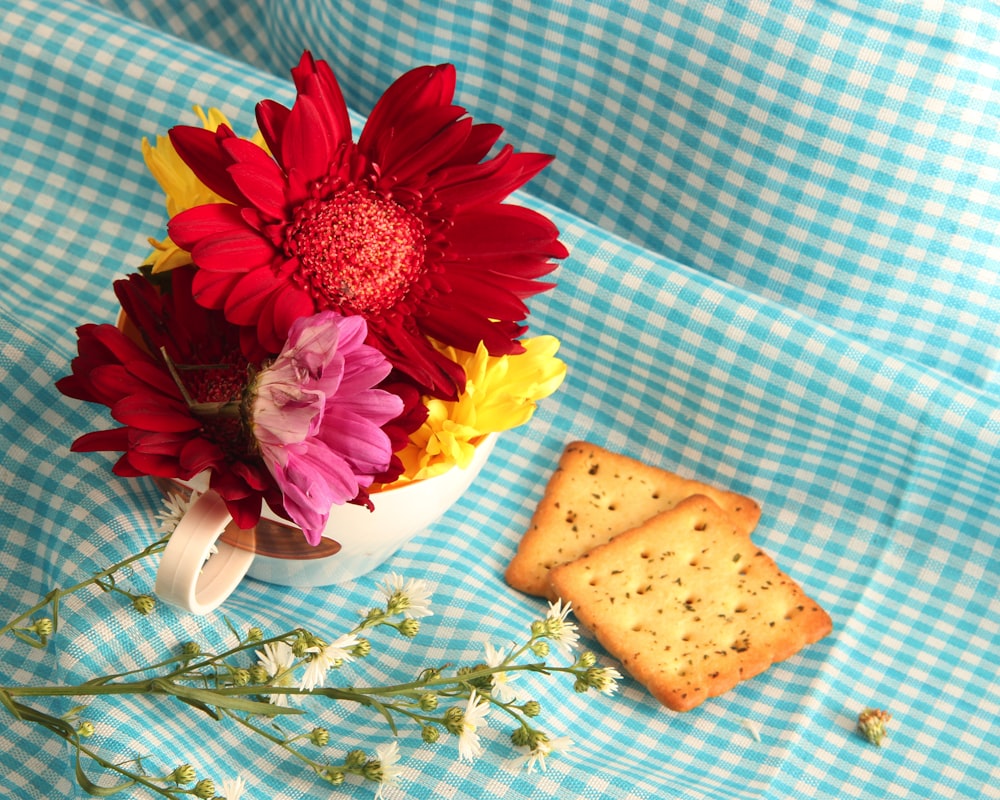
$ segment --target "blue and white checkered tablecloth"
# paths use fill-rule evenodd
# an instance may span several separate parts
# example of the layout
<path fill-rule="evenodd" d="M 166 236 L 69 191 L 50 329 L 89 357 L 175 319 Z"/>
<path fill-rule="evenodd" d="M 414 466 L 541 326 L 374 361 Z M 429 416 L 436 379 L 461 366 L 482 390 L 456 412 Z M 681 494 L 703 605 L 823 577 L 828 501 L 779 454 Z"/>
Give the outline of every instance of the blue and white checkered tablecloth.
<path fill-rule="evenodd" d="M 559 288 L 532 301 L 531 329 L 560 337 L 568 380 L 527 426 L 505 434 L 476 484 L 450 513 L 398 553 L 385 568 L 432 583 L 436 609 L 415 641 L 390 640 L 348 668 L 359 683 L 401 679 L 431 662 L 481 659 L 482 643 L 515 640 L 544 607 L 507 587 L 501 576 L 565 442 L 581 437 L 755 497 L 765 510 L 755 537 L 834 617 L 834 634 L 689 714 L 669 713 L 629 678 L 615 697 L 577 696 L 556 679 L 523 678 L 546 706 L 547 726 L 576 744 L 539 774 L 512 770 L 506 732 L 494 727 L 476 763 L 458 763 L 453 742 L 422 744 L 414 731 L 401 736 L 405 782 L 389 798 L 999 798 L 1000 528 L 1000 162 L 998 12 L 990 3 L 726 3 L 665 2 L 606 11 L 604 4 L 404 3 L 393 13 L 363 4 L 322 2 L 91 4 L 66 0 L 0 0 L 0 609 L 8 613 L 153 541 L 160 498 L 150 483 L 113 478 L 110 454 L 69 454 L 74 437 L 107 424 L 99 409 L 69 401 L 53 389 L 75 351 L 74 327 L 114 317 L 110 280 L 133 269 L 163 221 L 162 195 L 143 165 L 138 142 L 177 123 L 194 104 L 219 106 L 244 130 L 260 97 L 293 98 L 287 71 L 304 45 L 334 64 L 352 106 L 362 115 L 394 75 L 417 63 L 451 60 L 460 67 L 459 99 L 480 118 L 502 122 L 515 146 L 557 152 L 556 165 L 517 199 L 552 216 L 572 254 L 558 270 Z M 94 706 L 95 746 L 167 771 L 183 760 L 217 779 L 243 774 L 252 800 L 372 796 L 372 786 L 349 782 L 334 790 L 235 729 L 174 705 L 131 701 Z M 42 651 L 0 642 L 0 683 L 76 682 L 152 659 L 195 637 L 221 642 L 228 633 L 221 614 L 197 619 L 163 608 L 143 619 L 110 596 L 67 600 L 57 647 Z M 308 624 L 335 635 L 369 607 L 384 570 L 345 585 L 306 591 L 245 581 L 224 612 L 236 627 Z M 24 724 L 5 718 L 0 732 L 0 798 L 80 798 L 68 749 Z M 336 731 L 338 749 L 371 748 L 387 736 L 380 718 L 362 709 L 316 706 L 316 719 Z M 857 713 L 873 704 L 892 711 L 889 739 L 878 749 L 855 734 Z M 152 564 L 127 577 L 136 589 L 150 589 Z"/>

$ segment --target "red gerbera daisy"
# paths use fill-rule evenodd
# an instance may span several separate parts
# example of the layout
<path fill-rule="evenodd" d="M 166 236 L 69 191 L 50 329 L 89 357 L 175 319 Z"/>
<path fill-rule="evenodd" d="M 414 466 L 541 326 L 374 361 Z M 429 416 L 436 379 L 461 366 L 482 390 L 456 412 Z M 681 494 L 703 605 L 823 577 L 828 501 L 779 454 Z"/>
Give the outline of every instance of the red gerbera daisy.
<path fill-rule="evenodd" d="M 453 399 L 464 386 L 463 370 L 430 344 L 429 338 L 471 352 L 482 341 L 494 356 L 523 351 L 516 339 L 525 331 L 526 297 L 554 286 L 537 280 L 555 267 L 551 259 L 568 255 L 551 220 L 534 211 L 502 202 L 552 160 L 546 155 L 514 152 L 508 145 L 486 159 L 503 130 L 497 125 L 476 124 L 453 102 L 456 74 L 453 65 L 419 67 L 397 79 L 376 104 L 357 143 L 353 140 L 346 106 L 331 68 L 306 52 L 292 74 L 298 95 L 291 109 L 268 99 L 257 105 L 257 119 L 271 154 L 222 127 L 215 132 L 181 125 L 169 132 L 176 151 L 207 186 L 230 202 L 199 206 L 174 216 L 169 225 L 170 238 L 190 252 L 198 270 L 193 287 L 198 303 L 223 311 L 229 321 L 246 328 L 244 338 L 277 353 L 294 319 L 324 310 L 366 317 L 370 342 L 429 394 Z"/>
<path fill-rule="evenodd" d="M 187 404 L 188 399 L 201 403 L 226 403 L 240 400 L 251 364 L 240 348 L 239 331 L 217 311 L 206 310 L 193 302 L 190 290 L 193 268 L 181 268 L 171 271 L 172 291 L 161 294 L 139 274 L 115 282 L 115 292 L 129 318 L 143 334 L 145 347 L 134 342 L 113 325 L 84 325 L 78 328 L 78 356 L 72 361 L 72 374 L 55 383 L 63 394 L 81 400 L 106 405 L 121 427 L 84 434 L 73 443 L 73 452 L 118 451 L 123 453 L 112 470 L 122 477 L 150 476 L 188 480 L 204 470 L 210 470 L 210 487 L 224 499 L 228 509 L 240 527 L 251 528 L 260 517 L 262 497 L 276 510 L 282 509 L 281 493 L 238 416 L 196 416 Z M 199 368 L 184 370 L 185 399 L 159 351 L 162 346 L 173 363 Z"/>

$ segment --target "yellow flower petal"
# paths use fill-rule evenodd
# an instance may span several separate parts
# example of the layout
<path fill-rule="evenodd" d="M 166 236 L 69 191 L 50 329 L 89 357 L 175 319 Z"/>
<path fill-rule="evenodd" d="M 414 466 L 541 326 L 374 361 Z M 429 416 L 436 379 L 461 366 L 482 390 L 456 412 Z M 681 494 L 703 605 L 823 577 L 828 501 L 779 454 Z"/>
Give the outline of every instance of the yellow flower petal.
<path fill-rule="evenodd" d="M 145 163 L 165 194 L 166 206 L 169 218 L 190 208 L 209 203 L 228 202 L 203 184 L 177 153 L 168 136 L 157 136 L 155 146 L 145 137 L 142 141 L 142 150 Z M 190 256 L 167 238 L 160 242 L 150 239 L 155 249 L 147 257 L 144 263 L 151 266 L 154 273 L 162 272 L 191 263 Z M 197 105 L 194 109 L 204 128 L 214 131 L 221 125 L 229 126 L 229 121 L 222 112 L 211 107 L 207 114 Z M 264 148 L 263 137 L 258 131 L 250 140 Z"/>
<path fill-rule="evenodd" d="M 526 352 L 520 354 L 491 357 L 481 343 L 474 354 L 443 346 L 438 349 L 464 367 L 467 376 L 466 389 L 456 401 L 447 401 L 431 398 L 425 400 L 428 410 L 427 420 L 411 437 L 409 446 L 399 453 L 405 467 L 404 475 L 399 482 L 423 479 L 442 473 L 456 465 L 466 467 L 471 461 L 477 444 L 486 434 L 507 430 L 527 422 L 533 414 L 538 401 L 556 392 L 565 377 L 566 365 L 556 357 L 560 341 L 551 335 L 522 340 Z"/>

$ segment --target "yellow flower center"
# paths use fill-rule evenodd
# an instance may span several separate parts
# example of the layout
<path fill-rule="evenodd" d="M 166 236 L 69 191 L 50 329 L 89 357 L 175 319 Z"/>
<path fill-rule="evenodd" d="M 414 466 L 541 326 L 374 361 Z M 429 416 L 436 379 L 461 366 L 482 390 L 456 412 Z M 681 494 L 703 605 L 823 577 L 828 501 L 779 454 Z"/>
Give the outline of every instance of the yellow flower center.
<path fill-rule="evenodd" d="M 350 188 L 321 199 L 310 199 L 298 207 L 296 217 L 287 234 L 288 251 L 299 259 L 301 277 L 312 292 L 320 307 L 368 315 L 383 313 L 398 304 L 424 272 L 426 243 L 422 221 L 398 204 L 362 189 Z"/>

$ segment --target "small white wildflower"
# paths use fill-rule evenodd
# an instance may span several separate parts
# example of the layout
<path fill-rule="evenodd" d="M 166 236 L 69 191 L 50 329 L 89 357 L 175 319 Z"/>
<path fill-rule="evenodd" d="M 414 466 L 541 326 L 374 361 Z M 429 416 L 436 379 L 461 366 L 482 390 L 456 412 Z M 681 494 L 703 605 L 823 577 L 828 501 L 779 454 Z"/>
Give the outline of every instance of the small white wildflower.
<path fill-rule="evenodd" d="M 267 673 L 271 680 L 272 685 L 285 687 L 294 685 L 292 669 L 297 660 L 291 646 L 282 641 L 266 643 L 262 650 L 256 651 L 258 663 Z M 289 694 L 273 694 L 268 697 L 270 703 L 280 706 L 289 706 Z"/>
<path fill-rule="evenodd" d="M 156 529 L 158 533 L 166 534 L 173 532 L 190 507 L 200 495 L 196 492 L 192 492 L 190 498 L 186 499 L 180 494 L 171 492 L 162 500 L 166 510 L 154 515 L 158 524 Z"/>
<path fill-rule="evenodd" d="M 459 756 L 460 760 L 474 761 L 484 751 L 477 730 L 483 724 L 491 709 L 489 702 L 481 697 L 473 690 L 470 694 L 462 719 L 458 744 Z"/>
<path fill-rule="evenodd" d="M 572 740 L 567 737 L 560 737 L 550 738 L 543 733 L 536 738 L 534 743 L 525 754 L 514 760 L 514 766 L 518 769 L 523 766 L 526 772 L 533 772 L 536 768 L 540 771 L 545 771 L 547 765 L 545 759 L 549 756 L 567 752 L 573 745 Z"/>
<path fill-rule="evenodd" d="M 223 780 L 220 787 L 221 795 L 226 800 L 240 800 L 246 786 L 244 778 L 241 776 Z"/>
<path fill-rule="evenodd" d="M 403 613 L 405 617 L 412 619 L 429 616 L 433 614 L 430 608 L 431 592 L 429 584 L 421 579 L 406 579 L 393 572 L 380 590 L 385 597 L 390 607 L 390 611 L 397 613 Z"/>
<path fill-rule="evenodd" d="M 571 611 L 571 603 L 567 602 L 563 607 L 561 598 L 550 603 L 545 622 L 546 631 L 549 639 L 560 649 L 567 654 L 572 652 L 578 644 L 579 636 L 575 623 L 569 621 L 567 617 Z"/>
<path fill-rule="evenodd" d="M 761 742 L 760 727 L 758 723 L 748 718 L 743 718 L 742 723 L 743 727 L 747 730 L 756 742 Z"/>
<path fill-rule="evenodd" d="M 516 700 L 517 696 L 516 692 L 510 687 L 510 683 L 520 675 L 504 671 L 493 673 L 491 677 L 492 682 L 491 693 L 496 699 L 503 703 L 507 703 Z M 490 667 L 499 667 L 504 661 L 507 655 L 502 651 L 497 649 L 489 642 L 484 642 L 486 664 Z"/>
<path fill-rule="evenodd" d="M 354 659 L 351 650 L 359 644 L 359 639 L 355 634 L 342 636 L 328 645 L 307 648 L 306 652 L 310 657 L 306 664 L 305 669 L 300 685 L 303 690 L 310 691 L 324 685 L 328 672 L 343 663 Z"/>
<path fill-rule="evenodd" d="M 394 740 L 386 744 L 376 745 L 376 757 L 379 761 L 381 766 L 381 776 L 379 786 L 375 796 L 375 800 L 383 800 L 383 791 L 386 787 L 397 786 L 401 772 L 401 768 L 398 762 L 400 757 L 398 743 Z"/>
<path fill-rule="evenodd" d="M 607 695 L 612 695 L 618 690 L 618 682 L 622 680 L 622 676 L 614 667 L 593 667 L 588 670 L 588 676 L 591 686 L 601 692 Z"/>

